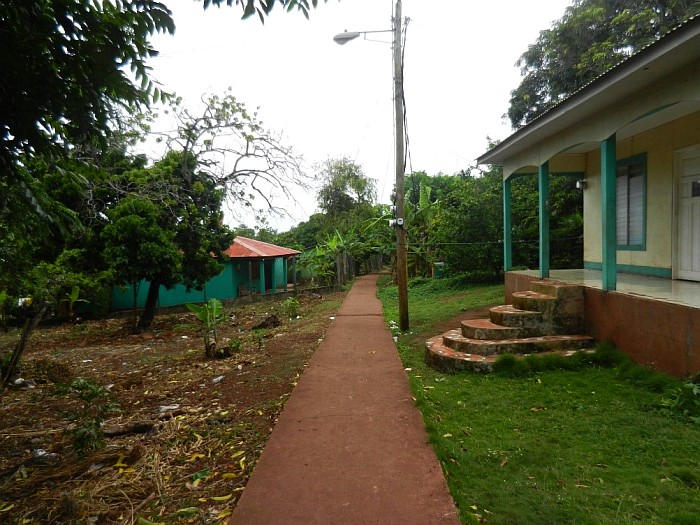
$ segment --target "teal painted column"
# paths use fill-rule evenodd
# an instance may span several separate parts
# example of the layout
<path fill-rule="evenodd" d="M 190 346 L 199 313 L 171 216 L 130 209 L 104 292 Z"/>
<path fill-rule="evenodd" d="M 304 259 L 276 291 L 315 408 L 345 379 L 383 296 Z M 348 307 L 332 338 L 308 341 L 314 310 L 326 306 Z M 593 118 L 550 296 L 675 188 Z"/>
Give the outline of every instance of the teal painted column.
<path fill-rule="evenodd" d="M 288 289 L 288 260 L 285 256 L 285 258 L 283 258 L 283 270 L 284 288 L 285 293 Z"/>
<path fill-rule="evenodd" d="M 549 193 L 549 166 L 547 161 L 538 168 L 539 206 L 539 274 L 540 278 L 545 278 L 549 277 L 550 267 L 550 228 Z"/>
<path fill-rule="evenodd" d="M 261 259 L 259 262 L 259 291 L 261 296 L 265 295 L 265 283 L 266 279 L 265 272 L 265 260 Z"/>
<path fill-rule="evenodd" d="M 293 285 L 293 288 L 295 292 L 297 289 L 297 267 L 296 269 L 297 258 L 295 255 L 292 261 Z"/>
<path fill-rule="evenodd" d="M 271 265 L 271 284 L 272 294 L 276 293 L 277 289 L 277 263 L 278 259 L 273 259 Z"/>
<path fill-rule="evenodd" d="M 512 268 L 512 199 L 511 180 L 506 178 L 503 183 L 503 233 L 504 265 L 504 271 L 510 271 Z"/>
<path fill-rule="evenodd" d="M 603 291 L 611 291 L 616 290 L 617 263 L 616 256 L 617 249 L 616 228 L 616 135 L 614 134 L 601 143 L 601 197 L 602 219 L 602 287 Z"/>

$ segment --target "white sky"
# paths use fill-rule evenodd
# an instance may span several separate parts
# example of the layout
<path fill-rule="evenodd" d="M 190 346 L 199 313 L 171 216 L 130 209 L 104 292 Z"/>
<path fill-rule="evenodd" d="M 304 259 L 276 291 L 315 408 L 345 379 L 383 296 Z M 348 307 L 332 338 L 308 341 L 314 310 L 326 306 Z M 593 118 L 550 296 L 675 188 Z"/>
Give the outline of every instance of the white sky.
<path fill-rule="evenodd" d="M 153 44 L 162 54 L 150 62 L 154 77 L 167 90 L 183 96 L 186 105 L 196 108 L 203 93 L 222 94 L 227 88 L 251 110 L 260 107 L 259 115 L 266 128 L 283 134 L 283 142 L 304 157 L 309 173 L 314 165 L 329 158 L 348 157 L 361 165 L 366 175 L 376 180 L 380 202 L 388 203 L 394 180 L 393 90 L 391 45 L 358 39 L 341 47 L 333 42 L 332 36 L 343 31 L 363 31 L 391 29 L 393 0 L 329 0 L 311 12 L 309 21 L 299 12 L 284 13 L 278 5 L 263 26 L 256 17 L 242 22 L 239 6 L 203 9 L 202 3 L 191 0 L 169 0 L 176 26 L 175 36 L 157 36 Z M 411 19 L 407 29 L 404 71 L 408 138 L 410 142 L 410 161 L 406 172 L 425 170 L 429 175 L 455 173 L 470 166 L 487 148 L 486 136 L 500 140 L 510 135 L 510 124 L 501 117 L 507 112 L 510 93 L 521 81 L 515 62 L 540 33 L 563 15 L 571 0 L 403 0 L 403 16 Z M 316 210 L 314 193 L 297 195 L 301 205 L 285 204 L 293 219 L 272 219 L 270 224 L 281 232 L 306 218 Z M 392 34 L 373 36 L 390 41 Z"/>

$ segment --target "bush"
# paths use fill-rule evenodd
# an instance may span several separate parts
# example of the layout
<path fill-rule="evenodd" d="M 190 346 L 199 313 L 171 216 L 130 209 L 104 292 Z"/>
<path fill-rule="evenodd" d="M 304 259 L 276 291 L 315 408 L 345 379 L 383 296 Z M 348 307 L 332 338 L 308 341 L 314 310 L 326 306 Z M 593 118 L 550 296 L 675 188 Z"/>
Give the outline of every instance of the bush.
<path fill-rule="evenodd" d="M 76 451 L 81 452 L 105 447 L 104 434 L 102 426 L 108 415 L 118 411 L 118 405 L 110 400 L 111 395 L 106 388 L 91 380 L 78 378 L 70 386 L 70 390 L 82 403 L 78 410 L 69 414 L 68 419 L 74 423 L 74 427 L 65 431 L 73 437 L 73 444 Z"/>
<path fill-rule="evenodd" d="M 288 318 L 291 319 L 295 318 L 299 315 L 300 303 L 298 299 L 294 297 L 289 297 L 282 303 L 282 307 L 283 311 Z"/>
<path fill-rule="evenodd" d="M 675 388 L 668 394 L 662 397 L 660 403 L 662 407 L 662 412 L 678 419 L 698 425 L 700 425 L 700 384 L 688 381 L 684 383 L 680 386 Z"/>

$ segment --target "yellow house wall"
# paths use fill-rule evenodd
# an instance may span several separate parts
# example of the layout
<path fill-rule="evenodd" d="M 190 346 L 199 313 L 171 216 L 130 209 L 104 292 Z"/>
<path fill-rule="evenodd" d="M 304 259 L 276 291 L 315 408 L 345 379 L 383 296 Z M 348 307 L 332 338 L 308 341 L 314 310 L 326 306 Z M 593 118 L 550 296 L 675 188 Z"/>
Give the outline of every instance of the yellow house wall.
<path fill-rule="evenodd" d="M 673 249 L 674 206 L 673 195 L 674 182 L 673 159 L 674 151 L 700 143 L 700 112 L 620 141 L 617 145 L 617 159 L 619 160 L 645 153 L 647 158 L 646 217 L 646 251 L 617 250 L 617 264 L 668 269 L 672 269 Z M 602 262 L 600 159 L 600 151 L 596 150 L 586 154 L 586 171 L 587 185 L 584 194 L 584 261 L 589 262 Z"/>

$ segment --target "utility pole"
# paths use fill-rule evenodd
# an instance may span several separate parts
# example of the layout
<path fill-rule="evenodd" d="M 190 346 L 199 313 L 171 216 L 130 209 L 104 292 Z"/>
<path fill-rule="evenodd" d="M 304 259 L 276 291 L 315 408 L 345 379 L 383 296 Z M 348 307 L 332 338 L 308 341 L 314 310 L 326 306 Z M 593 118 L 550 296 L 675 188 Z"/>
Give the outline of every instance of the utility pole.
<path fill-rule="evenodd" d="M 399 308 L 399 329 L 406 332 L 409 328 L 408 300 L 407 283 L 407 248 L 404 209 L 405 142 L 404 131 L 404 100 L 403 77 L 402 42 L 402 0 L 396 0 L 393 22 L 393 62 L 394 84 L 395 124 L 395 154 L 396 178 L 395 182 L 396 204 L 396 221 L 395 225 L 397 242 L 396 259 L 396 268 Z"/>

